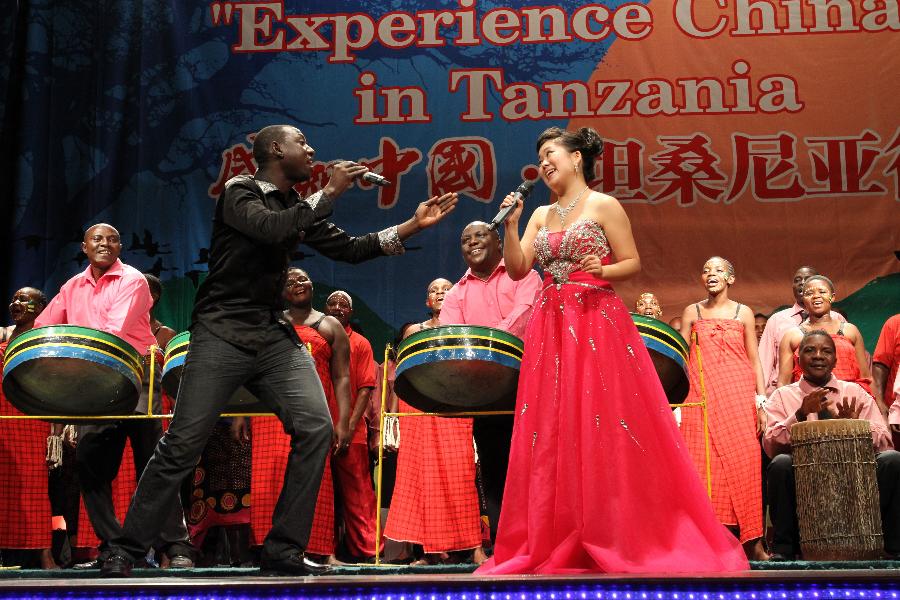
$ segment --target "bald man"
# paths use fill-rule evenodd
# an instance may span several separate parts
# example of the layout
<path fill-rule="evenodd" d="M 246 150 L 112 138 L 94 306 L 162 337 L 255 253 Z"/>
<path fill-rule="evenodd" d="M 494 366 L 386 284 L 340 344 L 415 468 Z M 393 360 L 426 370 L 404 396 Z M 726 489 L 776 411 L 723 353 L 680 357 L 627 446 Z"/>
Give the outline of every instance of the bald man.
<path fill-rule="evenodd" d="M 483 222 L 475 221 L 465 227 L 460 236 L 461 251 L 468 268 L 463 276 L 445 296 L 440 315 L 441 324 L 457 324 L 484 326 L 503 330 L 522 338 L 542 281 L 535 270 L 517 282 L 507 274 L 498 233 Z M 474 418 L 473 430 L 481 464 L 482 481 L 492 539 L 495 538 L 506 475 L 513 422 L 512 416 L 499 415 Z"/>
<path fill-rule="evenodd" d="M 36 327 L 66 323 L 108 332 L 126 341 L 144 357 L 148 357 L 150 346 L 158 343 L 150 327 L 150 313 L 153 301 L 147 280 L 141 272 L 120 260 L 121 241 L 119 232 L 111 224 L 99 223 L 86 230 L 81 247 L 90 262 L 86 270 L 67 281 L 35 322 Z M 120 468 L 126 441 L 131 441 L 136 479 L 140 477 L 162 433 L 162 423 L 156 419 L 112 421 L 97 425 L 81 425 L 76 428 L 79 440 L 76 451 L 76 467 L 86 510 L 100 543 L 97 566 L 101 567 L 111 553 L 109 545 L 112 539 L 122 535 L 122 527 L 115 515 L 111 486 Z M 162 528 L 152 545 L 165 556 L 168 566 L 182 568 L 193 567 L 193 550 L 190 544 L 180 500 L 176 497 L 169 500 L 161 517 Z M 135 411 L 138 415 L 147 413 L 147 395 L 142 394 Z"/>

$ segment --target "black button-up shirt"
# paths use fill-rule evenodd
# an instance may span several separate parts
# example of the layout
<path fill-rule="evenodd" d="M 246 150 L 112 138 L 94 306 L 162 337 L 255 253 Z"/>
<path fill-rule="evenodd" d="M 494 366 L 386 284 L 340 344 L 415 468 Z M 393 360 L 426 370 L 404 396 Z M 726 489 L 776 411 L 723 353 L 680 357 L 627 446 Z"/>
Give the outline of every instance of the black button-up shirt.
<path fill-rule="evenodd" d="M 238 176 L 229 181 L 216 203 L 209 257 L 209 273 L 197 292 L 192 318 L 194 323 L 202 323 L 214 335 L 237 346 L 255 351 L 262 346 L 264 329 L 279 318 L 283 307 L 282 294 L 284 279 L 292 251 L 300 241 L 331 259 L 354 263 L 384 255 L 376 232 L 354 238 L 325 219 L 332 213 L 331 200 L 321 192 L 304 201 L 293 189 L 285 196 L 271 183 L 248 176 Z"/>

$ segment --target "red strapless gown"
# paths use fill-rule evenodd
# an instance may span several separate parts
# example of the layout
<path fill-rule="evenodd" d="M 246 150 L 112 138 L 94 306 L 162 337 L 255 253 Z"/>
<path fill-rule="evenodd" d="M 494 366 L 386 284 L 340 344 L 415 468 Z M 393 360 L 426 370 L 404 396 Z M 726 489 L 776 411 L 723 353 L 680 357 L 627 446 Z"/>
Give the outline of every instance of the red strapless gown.
<path fill-rule="evenodd" d="M 571 226 L 566 232 L 549 233 L 543 228 L 535 240 L 536 254 L 545 271 L 545 286 L 528 326 L 518 388 L 511 453 L 494 557 L 477 570 L 478 574 L 628 572 L 716 572 L 744 570 L 750 568 L 738 541 L 718 522 L 684 445 L 651 360 L 625 306 L 607 283 L 577 269 L 578 261 L 588 253 L 608 257 L 609 247 L 601 226 L 586 219 Z"/>

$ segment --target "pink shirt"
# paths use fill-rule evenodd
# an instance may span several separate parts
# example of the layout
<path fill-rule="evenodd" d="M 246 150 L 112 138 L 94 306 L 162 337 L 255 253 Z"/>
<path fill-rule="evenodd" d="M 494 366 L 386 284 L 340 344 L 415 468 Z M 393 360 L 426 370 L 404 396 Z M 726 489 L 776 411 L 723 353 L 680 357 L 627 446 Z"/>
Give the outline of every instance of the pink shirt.
<path fill-rule="evenodd" d="M 536 297 L 540 290 L 541 280 L 537 272 L 532 269 L 522 280 L 514 281 L 507 274 L 504 261 L 502 259 L 487 281 L 480 279 L 469 268 L 464 275 L 446 295 L 440 313 L 440 323 L 445 324 L 459 324 L 483 326 L 504 330 L 522 339 Z"/>
<path fill-rule="evenodd" d="M 795 302 L 792 307 L 776 312 L 768 319 L 758 346 L 759 359 L 763 372 L 764 381 L 766 385 L 766 393 L 770 394 L 776 389 L 779 369 L 779 347 L 784 334 L 791 328 L 799 325 L 804 320 L 801 314 L 805 309 Z M 841 321 L 845 321 L 844 317 L 831 310 L 830 317 Z"/>
<path fill-rule="evenodd" d="M 35 327 L 62 324 L 67 324 L 87 327 L 107 332 L 122 338 L 143 355 L 148 354 L 149 347 L 157 343 L 150 326 L 150 312 L 152 301 L 148 284 L 141 272 L 117 260 L 96 282 L 92 275 L 90 266 L 83 272 L 68 280 L 35 321 Z"/>
<path fill-rule="evenodd" d="M 781 453 L 789 453 L 791 446 L 790 427 L 798 422 L 795 413 L 801 407 L 803 397 L 820 387 L 812 384 L 802 378 L 798 381 L 776 389 L 769 398 L 765 406 L 767 417 L 767 425 L 763 440 L 764 451 L 771 457 Z M 883 417 L 874 400 L 858 383 L 837 380 L 833 375 L 827 385 L 837 389 L 837 393 L 829 392 L 826 397 L 831 403 L 831 414 L 836 414 L 835 404 L 845 397 L 856 399 L 857 404 L 862 403 L 863 407 L 858 419 L 870 420 L 874 450 L 879 452 L 893 448 L 891 436 Z M 807 422 L 819 419 L 817 413 L 812 413 L 807 416 Z"/>

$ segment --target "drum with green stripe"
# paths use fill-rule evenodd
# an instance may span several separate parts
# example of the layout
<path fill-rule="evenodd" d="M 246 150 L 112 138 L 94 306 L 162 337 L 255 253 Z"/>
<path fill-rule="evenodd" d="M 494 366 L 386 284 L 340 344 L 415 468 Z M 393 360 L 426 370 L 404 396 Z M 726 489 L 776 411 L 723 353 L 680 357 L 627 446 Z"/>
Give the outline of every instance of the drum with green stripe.
<path fill-rule="evenodd" d="M 408 337 L 398 345 L 395 388 L 400 398 L 412 406 L 426 412 L 480 412 L 498 410 L 510 410 L 514 408 L 519 369 L 524 348 L 522 340 L 504 331 L 488 327 L 451 325 L 423 330 Z"/>
<path fill-rule="evenodd" d="M 174 336 L 166 345 L 162 371 L 162 386 L 165 392 L 174 399 L 176 398 L 190 344 L 190 331 L 185 331 Z M 230 413 L 267 413 L 272 412 L 259 399 L 243 386 L 234 393 L 225 410 Z"/>
<path fill-rule="evenodd" d="M 141 356 L 131 345 L 114 335 L 89 328 L 70 325 L 54 325 L 32 329 L 15 338 L 8 346 L 4 355 L 3 378 L 3 392 L 13 405 L 27 415 L 42 416 L 115 416 L 131 414 L 135 409 L 140 394 L 143 369 Z"/>
<path fill-rule="evenodd" d="M 673 328 L 661 321 L 640 315 L 632 314 L 632 318 L 649 353 L 670 404 L 681 404 L 687 396 L 689 389 L 689 381 L 687 372 L 688 356 L 688 346 L 683 337 Z"/>

